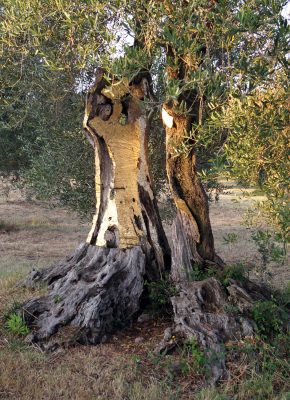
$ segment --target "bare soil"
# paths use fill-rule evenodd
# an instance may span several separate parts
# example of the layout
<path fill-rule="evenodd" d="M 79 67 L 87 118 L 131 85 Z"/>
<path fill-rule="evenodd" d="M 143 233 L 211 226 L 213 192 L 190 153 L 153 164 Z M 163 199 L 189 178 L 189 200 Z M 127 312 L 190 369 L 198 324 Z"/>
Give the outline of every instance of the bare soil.
<path fill-rule="evenodd" d="M 242 190 L 235 187 L 230 187 L 225 194 L 221 194 L 219 202 L 210 202 L 210 214 L 215 242 L 216 251 L 228 265 L 239 263 L 243 263 L 247 269 L 248 268 L 251 279 L 260 279 L 259 272 L 262 261 L 262 257 L 252 236 L 258 229 L 271 231 L 273 229 L 265 223 L 262 219 L 258 219 L 254 225 L 250 226 L 246 216 L 248 211 L 253 209 L 255 202 L 260 202 L 266 199 L 262 196 L 253 194 L 256 192 L 252 189 Z M 268 284 L 281 288 L 287 285 L 290 278 L 289 255 L 283 262 L 271 262 L 267 265 L 267 269 L 271 275 Z M 236 239 L 233 243 L 229 243 L 225 240 L 232 234 L 236 234 Z"/>

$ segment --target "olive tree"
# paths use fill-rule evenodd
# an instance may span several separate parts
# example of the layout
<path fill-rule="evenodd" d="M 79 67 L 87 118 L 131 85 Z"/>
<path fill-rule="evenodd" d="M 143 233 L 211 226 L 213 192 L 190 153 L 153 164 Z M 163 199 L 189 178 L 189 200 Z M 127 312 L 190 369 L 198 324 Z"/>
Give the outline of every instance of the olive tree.
<path fill-rule="evenodd" d="M 239 165 L 233 156 L 237 123 L 226 118 L 224 110 L 230 110 L 235 97 L 251 96 L 276 77 L 286 67 L 285 36 L 287 25 L 280 15 L 282 3 L 278 1 L 186 1 L 97 1 L 71 2 L 55 1 L 27 3 L 19 0 L 13 4 L 3 1 L 1 27 L 5 60 L 9 64 L 13 56 L 22 70 L 26 59 L 34 55 L 49 69 L 56 69 L 72 75 L 77 85 L 84 75 L 95 76 L 88 94 L 85 109 L 84 130 L 95 152 L 95 177 L 96 211 L 90 232 L 85 242 L 70 256 L 56 265 L 30 274 L 26 282 L 32 284 L 43 281 L 49 284 L 48 294 L 23 304 L 27 321 L 33 328 L 30 340 L 44 342 L 68 324 L 77 331 L 76 340 L 87 343 L 98 343 L 118 324 L 127 322 L 141 311 L 141 304 L 145 304 L 144 280 L 161 281 L 169 271 L 177 293 L 171 298 L 174 320 L 172 328 L 165 336 L 158 350 L 171 349 L 177 345 L 172 336 L 181 340 L 195 338 L 206 351 L 221 353 L 222 342 L 254 333 L 254 328 L 249 315 L 253 299 L 265 298 L 267 293 L 251 282 L 228 280 L 226 289 L 213 277 L 196 282 L 192 273 L 197 267 L 205 277 L 209 268 L 218 271 L 225 266 L 215 251 L 206 194 L 199 176 L 199 156 L 202 145 L 212 153 L 222 154 L 235 167 Z M 148 137 L 150 130 L 150 116 L 158 108 L 164 124 L 166 141 L 166 170 L 176 213 L 173 229 L 173 244 L 170 250 L 162 225 L 153 188 L 148 157 Z M 227 371 L 221 354 L 212 361 L 213 379 L 219 380 Z M 239 320 L 226 311 L 229 303 L 236 305 L 241 313 Z M 237 117 L 247 118 L 247 114 L 236 113 Z M 7 78 L 11 69 L 6 67 Z"/>

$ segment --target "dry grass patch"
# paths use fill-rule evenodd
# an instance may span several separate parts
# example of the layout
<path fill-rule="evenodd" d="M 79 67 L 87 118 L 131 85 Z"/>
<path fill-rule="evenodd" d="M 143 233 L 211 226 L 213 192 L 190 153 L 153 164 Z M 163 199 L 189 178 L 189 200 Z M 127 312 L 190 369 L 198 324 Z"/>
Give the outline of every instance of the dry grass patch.
<path fill-rule="evenodd" d="M 17 278 L 9 278 L 0 280 L 0 312 L 1 318 L 0 341 L 0 399 L 10 400 L 53 400 L 64 399 L 87 400 L 232 400 L 288 400 L 289 396 L 290 369 L 287 360 L 287 347 L 290 341 L 285 338 L 272 346 L 261 341 L 249 340 L 227 343 L 227 359 L 230 375 L 229 380 L 223 383 L 219 389 L 204 389 L 206 370 L 197 365 L 194 355 L 182 348 L 170 355 L 156 355 L 153 350 L 162 337 L 164 329 L 172 323 L 167 318 L 159 317 L 143 322 L 134 322 L 131 327 L 119 331 L 109 337 L 108 343 L 95 346 L 81 346 L 71 347 L 52 354 L 44 354 L 40 348 L 28 346 L 23 339 L 7 331 L 3 317 L 16 300 L 21 303 L 32 296 L 43 294 L 46 288 L 36 291 L 16 286 Z M 136 337 L 144 339 L 136 343 Z"/>
<path fill-rule="evenodd" d="M 17 286 L 17 282 L 33 267 L 41 267 L 61 259 L 71 253 L 86 237 L 90 223 L 84 223 L 71 213 L 58 209 L 51 209 L 36 202 L 32 203 L 16 202 L 1 202 L 0 213 L 0 220 L 9 230 L 2 234 L 0 227 L 0 400 L 71 400 L 245 400 L 290 400 L 290 376 L 287 370 L 287 356 L 283 352 L 279 355 L 272 355 L 270 350 L 248 347 L 252 344 L 246 342 L 237 344 L 240 350 L 228 350 L 228 365 L 230 372 L 230 379 L 217 389 L 202 389 L 205 380 L 203 372 L 194 364 L 194 358 L 182 351 L 166 356 L 158 356 L 154 354 L 153 349 L 163 336 L 164 329 L 171 324 L 169 320 L 157 318 L 142 324 L 134 323 L 131 328 L 120 331 L 111 337 L 109 343 L 96 346 L 85 346 L 71 347 L 55 354 L 45 354 L 39 349 L 27 345 L 23 339 L 6 330 L 4 315 L 12 309 L 14 303 L 21 303 L 30 298 L 44 293 L 46 288 L 36 291 Z M 250 205 L 251 199 L 241 200 L 235 194 L 221 196 L 220 202 L 211 204 L 211 214 L 218 252 L 230 263 L 241 261 L 254 264 L 258 254 L 250 238 L 252 231 L 242 225 L 243 220 L 242 213 Z M 276 270 L 277 281 L 286 281 L 289 277 L 289 268 Z M 226 244 L 223 238 L 233 232 L 239 236 L 233 245 Z M 135 343 L 136 337 L 143 337 L 143 342 Z"/>
<path fill-rule="evenodd" d="M 19 227 L 14 223 L 8 222 L 10 221 L 6 221 L 2 219 L 0 221 L 0 234 L 10 233 L 11 232 L 19 230 Z"/>
<path fill-rule="evenodd" d="M 25 276 L 30 271 L 34 268 L 38 269 L 48 265 L 49 261 L 38 260 L 36 256 L 34 260 L 24 260 L 20 257 L 14 257 L 10 255 L 4 255 L 0 261 L 0 293 L 2 286 L 7 286 L 11 280 L 15 282 Z M 50 261 L 53 262 L 53 259 Z"/>
<path fill-rule="evenodd" d="M 26 400 L 40 399 L 51 400 L 59 399 L 94 400 L 162 400 L 167 399 L 177 400 L 176 393 L 170 386 L 153 375 L 148 379 L 141 376 L 134 362 L 128 355 L 120 355 L 115 353 L 110 345 L 100 345 L 96 347 L 83 347 L 73 348 L 54 355 L 46 355 L 16 342 L 10 342 L 10 346 L 0 346 L 0 398 Z"/>

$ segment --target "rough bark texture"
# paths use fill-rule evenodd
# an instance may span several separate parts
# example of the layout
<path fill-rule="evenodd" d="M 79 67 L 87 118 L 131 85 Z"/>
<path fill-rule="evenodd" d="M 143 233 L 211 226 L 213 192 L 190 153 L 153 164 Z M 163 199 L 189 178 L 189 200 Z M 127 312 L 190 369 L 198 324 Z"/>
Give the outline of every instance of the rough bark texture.
<path fill-rule="evenodd" d="M 78 329 L 78 341 L 84 343 L 99 343 L 107 332 L 129 320 L 139 310 L 139 300 L 143 290 L 143 278 L 145 270 L 145 256 L 139 245 L 129 249 L 122 249 L 93 246 L 84 242 L 73 255 L 51 268 L 41 271 L 35 271 L 30 274 L 30 283 L 36 285 L 44 282 L 48 284 L 48 295 L 28 301 L 23 307 L 28 324 L 34 329 L 30 337 L 30 341 L 37 342 L 47 340 L 62 327 L 68 324 Z"/>
<path fill-rule="evenodd" d="M 26 280 L 26 285 L 34 285 L 43 282 L 48 283 L 48 295 L 28 301 L 23 307 L 27 323 L 34 328 L 29 340 L 44 342 L 65 326 L 70 325 L 78 330 L 78 342 L 99 343 L 106 333 L 129 320 L 139 309 L 145 275 L 149 279 L 159 279 L 170 266 L 170 250 L 161 223 L 152 189 L 147 160 L 147 140 L 148 131 L 147 120 L 141 110 L 140 101 L 146 94 L 148 83 L 144 77 L 130 85 L 125 81 L 108 84 L 104 77 L 104 71 L 100 70 L 94 86 L 88 96 L 84 122 L 84 126 L 96 150 L 96 193 L 97 205 L 92 227 L 87 239 L 87 243 L 81 245 L 74 254 L 56 265 L 41 271 L 33 271 Z"/>
<path fill-rule="evenodd" d="M 97 210 L 92 228 L 88 238 L 88 243 L 103 246 L 125 248 L 140 245 L 147 256 L 148 275 L 155 275 L 156 279 L 166 268 L 170 267 L 170 252 L 167 240 L 163 230 L 152 188 L 147 157 L 148 126 L 146 117 L 141 113 L 140 101 L 147 93 L 146 78 L 142 78 L 139 84 L 130 85 L 125 81 L 121 81 L 108 87 L 103 76 L 103 71 L 100 70 L 95 86 L 88 97 L 84 125 L 96 144 L 96 186 Z"/>
<path fill-rule="evenodd" d="M 202 63 L 202 57 L 207 50 L 202 48 L 197 54 L 190 54 L 191 62 L 187 64 L 188 54 L 179 55 L 172 46 L 168 46 L 166 53 L 168 63 L 167 74 L 169 79 L 178 80 L 181 93 L 176 99 L 169 99 L 163 104 L 162 117 L 166 132 L 166 168 L 172 194 L 177 210 L 177 215 L 173 230 L 173 276 L 175 280 L 181 280 L 188 277 L 193 265 L 197 264 L 203 267 L 208 263 L 223 264 L 219 257 L 215 253 L 213 236 L 209 216 L 208 199 L 202 184 L 197 174 L 197 161 L 195 151 L 195 142 L 191 134 L 193 126 L 197 126 L 202 122 L 203 114 L 203 105 L 204 99 L 196 88 L 188 89 L 191 72 L 196 70 Z M 192 33 L 193 39 L 195 39 L 195 33 Z M 185 137 L 188 141 L 185 146 Z M 173 64 L 176 68 L 170 68 Z"/>
<path fill-rule="evenodd" d="M 166 158 L 167 173 L 173 197 L 177 210 L 177 215 L 173 225 L 172 273 L 174 280 L 178 281 L 189 278 L 193 265 L 202 265 L 210 263 L 215 263 L 220 264 L 221 260 L 217 257 L 215 253 L 213 236 L 209 216 L 209 212 L 207 196 L 201 182 L 197 175 L 196 157 L 192 147 L 189 152 L 179 152 L 183 144 L 185 134 L 188 133 L 191 127 L 190 123 L 191 117 L 176 114 L 173 108 L 168 105 L 163 105 L 163 119 L 166 129 Z"/>
<path fill-rule="evenodd" d="M 177 215 L 172 228 L 172 278 L 180 294 L 171 298 L 174 316 L 174 325 L 165 332 L 164 338 L 158 347 L 157 351 L 168 351 L 174 349 L 177 343 L 182 343 L 194 339 L 205 352 L 210 370 L 210 379 L 213 384 L 227 377 L 227 371 L 225 361 L 224 343 L 230 340 L 237 340 L 254 334 L 254 325 L 249 317 L 249 312 L 256 297 L 260 296 L 260 290 L 249 283 L 246 288 L 233 281 L 226 290 L 215 278 L 192 282 L 194 269 L 202 270 L 211 265 L 218 270 L 223 267 L 223 263 L 215 253 L 213 236 L 209 216 L 208 200 L 201 182 L 197 175 L 197 164 L 193 142 L 189 151 L 181 151 L 185 135 L 189 134 L 193 122 L 197 122 L 198 108 L 196 101 L 196 95 L 187 94 L 188 109 L 192 110 L 186 115 L 176 112 L 177 104 L 166 103 L 163 107 L 163 120 L 166 127 L 166 138 L 167 172 L 173 197 L 177 210 Z M 230 305 L 237 305 L 240 313 L 239 317 L 229 314 Z"/>
<path fill-rule="evenodd" d="M 269 294 L 266 290 L 253 283 L 248 281 L 243 284 L 232 280 L 226 289 L 214 278 L 209 278 L 202 281 L 190 282 L 183 282 L 178 286 L 179 294 L 171 298 L 174 314 L 174 326 L 165 331 L 164 338 L 156 350 L 157 352 L 173 350 L 178 343 L 183 343 L 194 338 L 199 345 L 206 353 L 211 373 L 210 379 L 213 384 L 227 377 L 227 371 L 225 361 L 224 343 L 231 340 L 238 340 L 247 336 L 253 336 L 255 331 L 255 325 L 249 317 L 254 301 L 269 298 Z M 229 305 L 235 305 L 239 311 L 239 315 L 232 315 L 229 311 Z"/>
<path fill-rule="evenodd" d="M 246 287 L 234 281 L 225 289 L 215 278 L 211 278 L 193 282 L 194 277 L 193 272 L 197 268 L 204 271 L 210 265 L 218 270 L 225 266 L 215 252 L 213 236 L 209 216 L 208 200 L 204 189 L 197 173 L 197 164 L 194 138 L 188 139 L 185 146 L 185 137 L 190 138 L 192 127 L 197 127 L 202 121 L 202 104 L 204 100 L 195 89 L 183 91 L 178 99 L 170 100 L 163 104 L 162 116 L 166 131 L 166 161 L 167 173 L 172 194 L 177 210 L 177 215 L 173 224 L 172 247 L 172 278 L 178 290 L 179 294 L 171 298 L 174 316 L 174 325 L 165 332 L 164 338 L 157 351 L 174 349 L 177 343 L 194 339 L 207 355 L 211 371 L 211 382 L 214 383 L 227 376 L 224 353 L 224 343 L 230 340 L 235 340 L 254 334 L 254 326 L 249 317 L 249 312 L 256 297 L 264 297 L 260 293 L 260 289 L 249 283 Z M 177 56 L 175 50 L 169 47 L 167 51 L 167 57 L 177 68 L 167 71 L 169 78 L 179 79 L 180 87 L 187 82 L 187 73 L 192 67 L 186 64 L 183 57 Z M 229 305 L 238 306 L 240 315 L 238 317 L 231 314 Z M 198 136 L 198 127 L 195 132 Z"/>
<path fill-rule="evenodd" d="M 40 271 L 32 271 L 26 280 L 26 284 L 37 285 L 44 282 L 48 284 L 48 295 L 28 301 L 23 307 L 27 323 L 34 329 L 28 340 L 41 343 L 46 349 L 53 349 L 68 342 L 100 343 L 108 332 L 130 320 L 139 310 L 145 276 L 153 280 L 160 279 L 170 264 L 170 251 L 163 231 L 151 185 L 147 161 L 147 121 L 141 111 L 140 101 L 147 92 L 148 81 L 143 78 L 130 85 L 124 80 L 108 86 L 103 71 L 99 71 L 96 83 L 88 97 L 84 126 L 96 150 L 96 188 L 97 208 L 92 227 L 86 242 L 79 247 L 73 255 L 54 266 Z M 255 327 L 248 317 L 254 300 L 264 299 L 267 293 L 261 294 L 261 289 L 248 281 L 243 285 L 232 280 L 226 289 L 214 278 L 192 283 L 192 267 L 198 265 L 202 268 L 208 264 L 221 264 L 215 253 L 206 195 L 196 173 L 196 160 L 193 149 L 188 153 L 176 153 L 176 149 L 182 143 L 185 131 L 189 130 L 193 116 L 178 115 L 170 105 L 166 104 L 163 111 L 166 126 L 167 162 L 167 171 L 177 211 L 177 217 L 173 226 L 172 276 L 179 293 L 171 299 L 174 313 L 174 326 L 166 331 L 164 339 L 156 351 L 175 349 L 177 343 L 194 338 L 209 357 L 213 383 L 227 376 L 223 348 L 226 341 L 252 335 Z M 230 314 L 227 307 L 233 304 L 239 309 L 239 316 Z"/>

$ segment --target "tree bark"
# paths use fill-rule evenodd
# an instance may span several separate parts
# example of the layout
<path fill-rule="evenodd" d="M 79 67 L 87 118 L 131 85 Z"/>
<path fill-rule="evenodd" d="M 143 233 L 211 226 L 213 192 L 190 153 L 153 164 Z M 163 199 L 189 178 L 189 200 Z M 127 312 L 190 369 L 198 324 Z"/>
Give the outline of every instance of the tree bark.
<path fill-rule="evenodd" d="M 179 293 L 171 298 L 174 317 L 174 325 L 166 331 L 163 339 L 156 351 L 169 351 L 175 348 L 177 344 L 194 339 L 206 354 L 211 373 L 211 382 L 215 383 L 227 376 L 224 350 L 224 343 L 229 340 L 234 340 L 254 334 L 254 325 L 243 308 L 251 307 L 253 303 L 253 296 L 248 287 L 243 289 L 238 282 L 234 282 L 225 289 L 215 277 L 198 281 L 194 273 L 197 269 L 204 272 L 209 265 L 219 270 L 224 265 L 221 259 L 215 254 L 214 242 L 209 215 L 208 199 L 197 172 L 197 162 L 193 140 L 190 135 L 193 125 L 198 126 L 201 119 L 201 104 L 204 99 L 200 98 L 196 90 L 188 90 L 182 92 L 178 98 L 169 100 L 163 104 L 162 116 L 166 131 L 166 165 L 168 178 L 172 194 L 177 210 L 177 215 L 173 224 L 172 237 L 172 266 L 171 275 Z M 188 66 L 184 63 L 184 59 L 176 56 L 173 50 L 170 46 L 167 50 L 167 57 L 172 60 L 171 64 L 178 65 L 177 71 L 167 70 L 170 79 L 179 79 L 180 87 L 186 83 Z M 244 301 L 239 318 L 230 314 L 226 308 L 234 302 L 230 292 L 244 293 Z M 187 137 L 187 146 L 184 142 Z"/>
<path fill-rule="evenodd" d="M 102 341 L 108 333 L 125 324 L 139 311 L 145 277 L 150 280 L 159 280 L 170 267 L 170 251 L 161 223 L 152 189 L 147 159 L 147 143 L 148 125 L 140 104 L 143 97 L 147 95 L 148 81 L 143 77 L 130 84 L 124 80 L 109 85 L 104 76 L 104 71 L 100 70 L 94 86 L 88 96 L 84 124 L 87 133 L 96 150 L 96 189 L 97 207 L 91 230 L 87 239 L 71 256 L 51 267 L 38 271 L 32 271 L 26 280 L 27 285 L 37 285 L 44 282 L 48 285 L 48 294 L 28 301 L 23 307 L 26 322 L 32 329 L 29 339 L 33 342 L 39 342 L 47 349 L 54 349 L 58 346 L 76 342 L 97 344 Z M 178 294 L 171 298 L 175 324 L 167 331 L 157 351 L 173 349 L 179 343 L 194 338 L 208 356 L 213 383 L 227 376 L 223 347 L 224 342 L 253 334 L 255 327 L 249 316 L 254 300 L 265 298 L 265 292 L 249 282 L 242 284 L 232 279 L 226 289 L 214 278 L 192 282 L 192 269 L 196 263 L 200 266 L 220 262 L 215 253 L 206 195 L 197 174 L 196 159 L 193 149 L 184 153 L 176 153 L 176 149 L 182 144 L 184 133 L 189 131 L 193 116 L 179 114 L 171 104 L 164 104 L 163 116 L 166 124 L 167 172 L 177 211 L 177 217 L 173 227 L 173 242 L 172 275 Z M 229 313 L 226 307 L 231 304 L 235 305 L 240 313 L 238 317 Z"/>
<path fill-rule="evenodd" d="M 193 125 L 199 125 L 202 120 L 202 105 L 204 100 L 196 89 L 185 89 L 191 72 L 199 68 L 202 64 L 202 59 L 206 49 L 202 47 L 198 54 L 179 54 L 173 46 L 167 46 L 166 53 L 168 62 L 167 75 L 169 80 L 179 81 L 179 88 L 181 92 L 177 98 L 168 100 L 163 104 L 162 117 L 166 132 L 166 164 L 167 174 L 172 194 L 177 210 L 177 215 L 173 227 L 172 274 L 176 281 L 186 279 L 190 276 L 193 266 L 197 265 L 202 268 L 208 264 L 223 265 L 222 260 L 215 254 L 214 242 L 209 215 L 208 199 L 202 184 L 197 174 L 197 162 L 194 145 L 194 139 L 190 137 Z M 188 55 L 192 62 L 187 63 Z M 174 64 L 175 68 L 169 67 Z M 184 143 L 187 137 L 187 144 Z"/>
<path fill-rule="evenodd" d="M 166 131 L 166 161 L 167 173 L 172 194 L 177 210 L 177 215 L 173 225 L 172 273 L 174 280 L 178 281 L 189 278 L 194 265 L 198 265 L 202 267 L 207 264 L 221 264 L 221 260 L 217 257 L 214 247 L 214 242 L 209 215 L 208 199 L 201 182 L 197 174 L 197 161 L 193 145 L 192 143 L 190 149 L 180 150 L 184 144 L 184 137 L 190 133 L 192 116 L 188 115 L 180 115 L 174 111 L 173 106 L 167 103 L 163 105 L 162 113 Z"/>
<path fill-rule="evenodd" d="M 226 379 L 228 375 L 225 356 L 225 343 L 231 340 L 236 341 L 246 337 L 254 336 L 256 328 L 255 324 L 251 318 L 251 311 L 255 301 L 270 299 L 271 295 L 267 289 L 247 280 L 242 283 L 231 279 L 226 288 L 222 286 L 216 278 L 211 277 L 200 281 L 183 281 L 177 284 L 178 294 L 171 298 L 174 315 L 174 322 L 173 326 L 165 331 L 163 339 L 156 349 L 157 352 L 164 352 L 173 351 L 177 346 L 189 341 L 195 340 L 203 351 L 207 359 L 207 366 L 209 370 L 209 383 L 215 384 L 222 379 Z M 234 306 L 238 313 L 230 313 L 230 306 Z"/>
<path fill-rule="evenodd" d="M 147 158 L 148 123 L 140 104 L 141 100 L 147 93 L 148 83 L 144 77 L 129 85 L 125 80 L 109 84 L 104 77 L 105 71 L 99 69 L 95 85 L 88 95 L 84 122 L 84 126 L 95 148 L 96 162 L 96 212 L 91 229 L 86 242 L 79 247 L 74 254 L 55 266 L 39 271 L 33 271 L 26 280 L 26 284 L 35 285 L 45 281 L 48 285 L 48 295 L 28 301 L 23 307 L 27 322 L 33 329 L 30 340 L 43 342 L 67 325 L 77 328 L 79 342 L 99 343 L 106 333 L 130 320 L 139 310 L 143 289 L 144 278 L 151 280 L 159 280 L 170 267 L 170 250 L 162 226 L 152 188 Z"/>
<path fill-rule="evenodd" d="M 108 87 L 103 76 L 104 72 L 100 69 L 95 85 L 88 98 L 84 122 L 85 128 L 94 140 L 96 151 L 96 199 L 97 209 L 92 228 L 87 240 L 92 245 L 125 248 L 140 245 L 146 256 L 151 269 L 146 272 L 151 277 L 159 278 L 166 268 L 170 268 L 170 251 L 160 218 L 155 197 L 152 188 L 147 156 L 148 142 L 148 121 L 141 109 L 140 102 L 148 93 L 148 82 L 144 76 L 138 84 L 129 84 L 125 81 L 120 81 Z"/>

